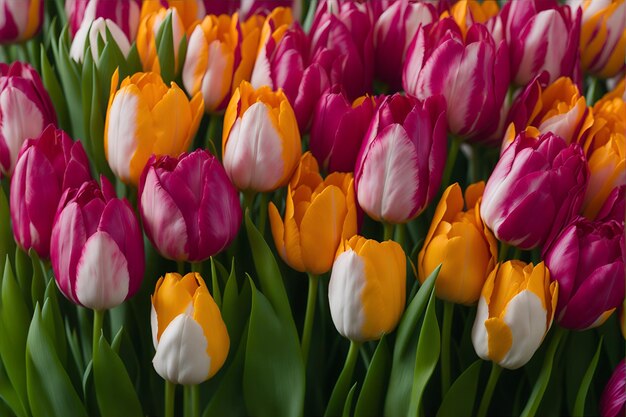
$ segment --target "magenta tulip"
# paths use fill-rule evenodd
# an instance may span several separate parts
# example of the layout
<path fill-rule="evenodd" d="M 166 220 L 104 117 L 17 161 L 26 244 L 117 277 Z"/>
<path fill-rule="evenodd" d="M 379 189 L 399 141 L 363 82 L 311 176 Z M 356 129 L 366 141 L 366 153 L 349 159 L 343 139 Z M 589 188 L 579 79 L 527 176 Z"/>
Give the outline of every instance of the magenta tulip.
<path fill-rule="evenodd" d="M 322 168 L 328 172 L 354 172 L 356 159 L 376 107 L 376 102 L 372 97 L 366 96 L 361 97 L 353 102 L 349 101 L 342 91 L 325 93 L 319 100 L 314 114 L 310 138 L 310 150 Z"/>
<path fill-rule="evenodd" d="M 310 32 L 312 62 L 318 62 L 323 68 L 330 68 L 330 86 L 341 85 L 345 90 L 349 99 L 353 100 L 371 91 L 373 75 L 373 27 L 372 20 L 366 5 L 357 3 L 353 1 L 336 3 L 332 1 L 319 3 Z"/>
<path fill-rule="evenodd" d="M 626 185 L 621 185 L 623 186 L 616 187 L 610 192 L 602 207 L 596 216 L 596 220 L 600 220 L 604 221 L 613 220 L 623 223 L 625 222 L 626 214 Z"/>
<path fill-rule="evenodd" d="M 374 30 L 375 73 L 378 78 L 388 84 L 392 90 L 399 90 L 402 85 L 402 66 L 409 46 L 418 28 L 438 20 L 438 14 L 432 3 L 403 0 L 392 3 L 377 19 Z"/>
<path fill-rule="evenodd" d="M 509 83 L 508 50 L 504 40 L 496 43 L 485 26 L 480 24 L 472 24 L 465 37 L 456 22 L 451 18 L 446 18 L 438 22 L 419 29 L 407 53 L 403 71 L 403 84 L 406 92 L 422 100 L 435 94 L 442 94 L 446 99 L 449 132 L 476 141 L 483 141 L 490 137 L 500 126 L 500 116 Z"/>
<path fill-rule="evenodd" d="M 274 9 L 278 7 L 291 7 L 294 19 L 298 20 L 301 16 L 302 0 L 238 0 L 240 3 L 239 8 L 239 12 L 242 18 L 246 19 L 254 14 L 267 15 Z M 221 3 L 229 3 L 222 0 L 217 0 Z M 215 2 L 216 0 L 208 0 L 210 2 Z M 204 0 L 206 5 L 207 0 Z"/>
<path fill-rule="evenodd" d="M 17 61 L 9 65 L 0 62 L 0 170 L 3 174 L 11 176 L 20 150 L 26 139 L 38 137 L 46 126 L 51 123 L 56 124 L 56 115 L 50 98 L 37 72 L 28 64 Z"/>
<path fill-rule="evenodd" d="M 600 402 L 600 415 L 603 417 L 615 417 L 624 416 L 626 412 L 626 367 L 625 360 L 622 359 L 613 372 L 603 391 Z"/>
<path fill-rule="evenodd" d="M 481 206 L 481 216 L 485 223 L 494 233 L 499 240 L 523 249 L 530 249 L 541 246 L 560 231 L 580 210 L 589 178 L 589 172 L 582 148 L 577 144 L 567 145 L 562 138 L 549 132 L 534 138 L 521 131 L 514 141 L 504 152 L 487 182 Z"/>
<path fill-rule="evenodd" d="M 44 21 L 44 8 L 45 4 L 44 0 L 0 0 L 0 44 L 20 42 L 30 39 L 38 33 Z"/>
<path fill-rule="evenodd" d="M 91 179 L 89 162 L 81 143 L 72 141 L 64 131 L 55 129 L 53 125 L 49 125 L 38 138 L 26 140 L 22 148 L 11 180 L 10 199 L 10 208 L 13 233 L 19 246 L 24 250 L 34 249 L 41 258 L 48 258 L 50 254 L 50 241 L 53 223 L 59 202 L 65 190 L 78 187 Z"/>
<path fill-rule="evenodd" d="M 102 176 L 102 188 L 94 181 L 85 182 L 79 189 L 69 189 L 63 195 L 53 227 L 50 247 L 52 267 L 58 287 L 68 299 L 77 304 L 96 310 L 103 310 L 115 307 L 134 295 L 140 287 L 145 267 L 143 236 L 137 219 L 128 201 L 116 198 L 111 184 Z"/>
<path fill-rule="evenodd" d="M 142 4 L 141 0 L 65 0 L 65 10 L 73 37 L 82 25 L 89 25 L 98 18 L 108 19 L 114 22 L 124 33 L 127 39 L 132 42 L 136 37 L 139 24 Z"/>
<path fill-rule="evenodd" d="M 167 258 L 179 261 L 200 262 L 218 253 L 228 246 L 236 236 L 240 226 L 242 215 L 238 192 L 229 179 L 223 167 L 213 155 L 203 150 L 197 150 L 189 154 L 183 153 L 178 159 L 167 156 L 158 158 L 152 157 L 144 170 L 140 181 L 138 198 L 140 211 L 146 234 L 160 254 Z"/>
<path fill-rule="evenodd" d="M 552 280 L 559 282 L 559 296 L 556 314 L 556 318 L 560 325 L 567 328 L 581 330 L 601 325 L 616 308 L 624 302 L 625 288 L 624 270 L 626 253 L 624 247 L 624 225 L 612 220 L 605 222 L 595 222 L 579 217 L 569 224 L 544 251 L 543 257 L 550 271 Z"/>
<path fill-rule="evenodd" d="M 355 188 L 359 204 L 371 218 L 389 223 L 405 223 L 420 214 L 434 197 L 439 189 L 445 164 L 447 144 L 445 114 L 445 99 L 441 96 L 433 96 L 422 102 L 414 98 L 396 94 L 389 97 L 381 104 L 373 118 L 357 159 L 355 171 Z"/>
<path fill-rule="evenodd" d="M 510 48 L 510 64 L 512 79 L 514 83 L 521 86 L 525 85 L 544 70 L 548 72 L 550 83 L 562 76 L 568 76 L 576 82 L 580 81 L 580 73 L 579 44 L 581 25 L 581 9 L 574 11 L 567 5 L 560 6 L 556 0 L 525 0 L 508 2 L 502 9 L 499 17 L 502 21 L 505 36 Z"/>

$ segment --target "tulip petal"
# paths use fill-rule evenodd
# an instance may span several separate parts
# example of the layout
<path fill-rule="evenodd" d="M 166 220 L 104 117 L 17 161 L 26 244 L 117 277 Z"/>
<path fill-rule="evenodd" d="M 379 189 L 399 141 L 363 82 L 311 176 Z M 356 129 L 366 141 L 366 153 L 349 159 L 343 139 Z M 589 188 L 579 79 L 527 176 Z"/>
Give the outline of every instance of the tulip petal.
<path fill-rule="evenodd" d="M 365 262 L 355 251 L 348 249 L 337 257 L 333 265 L 328 291 L 330 311 L 334 323 L 339 333 L 350 340 L 361 341 L 363 340 L 362 330 L 366 320 L 365 313 L 363 310 L 361 294 L 366 284 L 365 269 Z"/>

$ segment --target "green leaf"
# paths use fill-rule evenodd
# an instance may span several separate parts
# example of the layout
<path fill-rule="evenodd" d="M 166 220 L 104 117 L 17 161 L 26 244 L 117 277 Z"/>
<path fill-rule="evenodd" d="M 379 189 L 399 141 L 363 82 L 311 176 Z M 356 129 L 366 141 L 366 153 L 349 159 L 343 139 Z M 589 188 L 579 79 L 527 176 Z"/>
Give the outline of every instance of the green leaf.
<path fill-rule="evenodd" d="M 87 46 L 82 67 L 81 80 L 81 91 L 82 111 L 80 115 L 82 117 L 84 126 L 89 126 L 90 119 L 93 90 L 95 86 L 92 82 L 94 70 L 95 66 L 93 62 L 90 46 Z M 85 129 L 84 135 L 77 138 L 82 144 L 90 160 L 93 161 L 93 151 L 90 138 L 91 133 L 90 129 Z"/>
<path fill-rule="evenodd" d="M 92 75 L 93 92 L 91 99 L 91 109 L 89 123 L 91 147 L 93 154 L 93 161 L 99 174 L 104 174 L 110 181 L 114 181 L 115 178 L 109 166 L 105 156 L 104 141 L 104 130 L 106 110 L 101 109 L 100 98 L 104 91 L 100 87 L 96 72 L 95 71 Z"/>
<path fill-rule="evenodd" d="M 427 384 L 437 364 L 439 357 L 441 344 L 440 332 L 435 310 L 435 292 L 433 287 L 424 318 L 418 341 L 411 396 L 409 407 L 409 416 L 417 416 L 422 405 L 422 398 Z"/>
<path fill-rule="evenodd" d="M 407 415 L 409 410 L 409 404 L 413 379 L 418 338 L 417 328 L 434 286 L 440 269 L 440 265 L 428 277 L 408 306 L 399 324 L 393 354 L 392 368 L 385 402 L 384 415 Z"/>
<path fill-rule="evenodd" d="M 168 12 L 165 18 L 161 24 L 156 37 L 155 42 L 157 46 L 157 52 L 160 68 L 160 72 L 164 82 L 169 85 L 175 78 L 176 67 L 172 23 L 172 13 Z"/>
<path fill-rule="evenodd" d="M 63 320 L 58 302 L 58 289 L 54 280 L 50 280 L 46 289 L 44 306 L 42 309 L 42 317 L 46 323 L 50 323 L 50 331 L 57 354 L 61 360 L 62 363 L 65 367 L 67 352 L 67 346 L 65 337 L 65 332 Z"/>
<path fill-rule="evenodd" d="M 217 305 L 221 310 L 222 304 L 222 298 L 220 289 L 219 285 L 219 281 L 216 270 L 216 266 L 215 261 L 213 257 L 211 257 L 211 265 L 212 287 L 212 295 Z"/>
<path fill-rule="evenodd" d="M 243 390 L 246 406 L 249 414 L 278 417 L 283 416 L 300 416 L 303 412 L 305 385 L 305 375 L 298 335 L 292 327 L 283 320 L 279 316 L 268 299 L 259 291 L 255 288 L 250 278 L 252 289 L 252 303 L 248 333 L 244 371 Z"/>
<path fill-rule="evenodd" d="M 391 367 L 391 353 L 388 347 L 387 336 L 383 336 L 379 342 L 368 368 L 362 388 L 358 398 L 354 414 L 355 417 L 378 416 L 382 414 L 382 406 Z"/>
<path fill-rule="evenodd" d="M 63 29 L 59 38 L 57 46 L 53 41 L 53 52 L 55 56 L 56 68 L 66 101 L 68 108 L 68 114 L 75 115 L 69 119 L 72 124 L 72 133 L 74 138 L 82 138 L 86 136 L 86 131 L 83 118 L 76 115 L 83 115 L 81 93 L 80 70 L 78 64 L 73 61 L 69 56 L 69 35 L 67 24 Z"/>
<path fill-rule="evenodd" d="M 37 417 L 41 416 L 80 417 L 88 415 L 67 374 L 57 356 L 51 341 L 52 337 L 43 326 L 39 304 L 37 304 L 28 333 L 26 352 L 26 368 L 28 396 L 33 416 Z"/>
<path fill-rule="evenodd" d="M 358 382 L 355 382 L 352 386 L 347 395 L 343 410 L 342 417 L 350 417 L 350 412 L 352 407 L 353 399 L 357 386 Z"/>
<path fill-rule="evenodd" d="M 176 74 L 182 74 L 182 71 L 186 56 L 186 54 L 188 46 L 188 40 L 186 34 L 184 34 L 179 44 L 178 53 L 178 66 L 176 69 Z"/>
<path fill-rule="evenodd" d="M 26 380 L 26 376 L 24 372 L 25 349 L 27 341 L 30 314 L 24 301 L 22 294 L 14 276 L 10 262 L 7 255 L 5 263 L 1 289 L 0 308 L 0 354 L 6 372 L 22 403 L 24 409 L 28 412 L 28 402 Z"/>
<path fill-rule="evenodd" d="M 248 280 L 244 281 L 241 293 L 238 293 L 234 259 L 233 258 L 230 276 L 226 285 L 222 306 L 222 316 L 227 327 L 232 346 L 236 346 L 239 342 L 250 315 L 252 293 L 250 284 Z"/>
<path fill-rule="evenodd" d="M 65 324 L 66 337 L 76 368 L 82 375 L 85 371 L 85 366 L 83 358 L 79 344 L 77 335 L 76 330 L 71 329 L 69 322 L 66 317 Z"/>
<path fill-rule="evenodd" d="M 46 274 L 44 265 L 33 248 L 29 250 L 29 255 L 31 259 L 33 272 L 30 291 L 31 291 L 31 299 L 33 307 L 38 302 L 43 304 L 46 285 Z"/>
<path fill-rule="evenodd" d="M 596 351 L 580 384 L 580 387 L 576 399 L 574 407 L 573 416 L 581 416 L 585 415 L 585 404 L 588 391 L 597 366 L 603 342 L 603 338 L 601 337 Z"/>
<path fill-rule="evenodd" d="M 1 361 L 0 362 L 0 397 L 9 408 L 11 409 L 12 413 L 19 417 L 27 417 L 28 414 L 10 381 L 6 373 Z M 7 413 L 7 415 L 13 415 L 8 413 Z M 4 415 L 1 412 L 0 415 Z"/>
<path fill-rule="evenodd" d="M 40 52 L 41 54 L 42 80 L 45 88 L 49 94 L 58 119 L 59 127 L 64 130 L 71 131 L 71 122 L 69 118 L 66 100 L 61 89 L 58 79 L 50 63 L 43 47 L 42 47 Z"/>
<path fill-rule="evenodd" d="M 103 336 L 101 335 L 93 363 L 94 378 L 98 403 L 102 417 L 131 416 L 143 416 L 142 409 L 134 387 L 129 377 L 125 367 L 121 359 L 109 345 Z"/>
<path fill-rule="evenodd" d="M 447 392 L 437 413 L 437 417 L 449 417 L 472 416 L 475 402 L 481 367 L 483 361 L 479 359 L 470 365 L 455 381 Z"/>
<path fill-rule="evenodd" d="M 138 52 L 137 48 L 136 43 L 133 43 L 130 50 L 128 54 L 127 60 L 126 60 L 128 68 L 128 73 L 131 74 L 142 71 L 142 66 L 140 58 Z"/>
<path fill-rule="evenodd" d="M 3 186 L 0 190 L 0 224 L 4 225 L 0 229 L 0 259 L 4 260 L 9 255 L 13 256 L 15 249 L 15 243 L 10 225 L 11 224 L 9 203 L 5 193 L 5 188 Z M 3 185 L 9 185 L 8 184 L 9 179 L 1 179 Z M 8 186 L 6 188 L 8 193 Z"/>
<path fill-rule="evenodd" d="M 15 263 L 15 277 L 19 285 L 24 300 L 29 312 L 32 311 L 30 290 L 32 275 L 32 263 L 25 252 L 18 246 L 16 248 L 14 261 Z"/>

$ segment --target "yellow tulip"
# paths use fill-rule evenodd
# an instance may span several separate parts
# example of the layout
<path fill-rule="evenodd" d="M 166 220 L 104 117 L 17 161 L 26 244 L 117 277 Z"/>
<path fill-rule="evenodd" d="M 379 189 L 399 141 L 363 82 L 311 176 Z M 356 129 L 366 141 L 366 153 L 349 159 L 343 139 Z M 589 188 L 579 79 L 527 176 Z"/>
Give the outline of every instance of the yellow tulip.
<path fill-rule="evenodd" d="M 299 165 L 290 181 L 287 192 L 284 222 L 275 205 L 270 202 L 269 215 L 274 241 L 279 255 L 289 266 L 299 271 L 318 275 L 327 272 L 332 266 L 338 248 L 341 242 L 357 234 L 357 215 L 354 190 L 354 181 L 351 173 L 332 173 L 326 179 L 322 179 L 317 162 L 310 152 L 306 152 L 302 157 Z"/>
<path fill-rule="evenodd" d="M 137 185 L 143 168 L 152 154 L 176 156 L 187 150 L 198 128 L 203 112 L 204 107 L 201 95 L 197 93 L 190 101 L 182 90 L 173 81 L 169 88 L 157 73 L 137 73 L 130 77 L 126 77 L 118 88 L 118 71 L 112 77 L 110 95 L 106 117 L 104 137 L 104 144 L 106 156 L 112 170 L 124 183 Z"/>
<path fill-rule="evenodd" d="M 465 193 L 465 204 L 459 183 L 452 184 L 445 190 L 437 207 L 423 247 L 418 256 L 418 279 L 423 283 L 439 264 L 442 264 L 435 286 L 437 297 L 447 301 L 469 305 L 478 301 L 484 282 L 497 263 L 497 241 L 491 232 L 482 221 L 479 210 L 480 202 L 485 186 L 484 182 L 469 185 Z"/>
<path fill-rule="evenodd" d="M 229 350 L 230 342 L 228 333 L 220 312 L 199 273 L 189 273 L 183 277 L 177 273 L 168 273 L 157 281 L 152 300 L 151 325 L 154 345 L 156 352 L 153 361 L 154 368 L 160 376 L 171 382 L 185 385 L 198 384 L 214 376 L 225 362 Z"/>
<path fill-rule="evenodd" d="M 406 256 L 400 245 L 391 240 L 380 243 L 357 235 L 341 244 L 339 249 L 340 253 L 334 262 L 328 290 L 329 303 L 332 319 L 339 333 L 350 340 L 358 342 L 376 340 L 395 329 L 404 311 L 406 292 Z"/>
<path fill-rule="evenodd" d="M 507 369 L 516 369 L 527 363 L 538 348 L 552 324 L 558 299 L 558 282 L 550 282 L 550 274 L 543 262 L 535 266 L 514 260 L 497 265 L 488 277 L 482 290 L 472 331 L 472 341 L 478 356 L 485 360 L 490 360 Z"/>
<path fill-rule="evenodd" d="M 451 15 L 454 20 L 455 20 L 464 36 L 466 35 L 469 28 L 473 23 L 479 23 L 483 24 L 492 17 L 497 15 L 499 11 L 499 7 L 497 1 L 491 0 L 487 0 L 480 2 L 476 0 L 460 0 L 451 7 L 450 14 L 444 12 L 441 17 L 442 19 Z"/>

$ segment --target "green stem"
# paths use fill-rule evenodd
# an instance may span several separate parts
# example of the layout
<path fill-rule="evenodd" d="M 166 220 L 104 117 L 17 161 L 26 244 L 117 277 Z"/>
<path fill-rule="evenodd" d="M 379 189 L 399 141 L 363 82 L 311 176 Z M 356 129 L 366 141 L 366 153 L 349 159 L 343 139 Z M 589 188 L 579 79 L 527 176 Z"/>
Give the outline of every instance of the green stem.
<path fill-rule="evenodd" d="M 477 145 L 471 146 L 471 157 L 470 161 L 471 171 L 471 182 L 473 183 L 478 181 L 481 179 L 481 175 L 480 171 L 481 165 L 480 150 Z"/>
<path fill-rule="evenodd" d="M 442 338 L 441 352 L 442 394 L 442 398 L 444 398 L 451 385 L 450 358 L 451 330 L 454 311 L 454 304 L 448 301 L 444 301 L 443 321 Z"/>
<path fill-rule="evenodd" d="M 405 243 L 406 242 L 407 226 L 406 224 L 399 224 L 396 226 L 395 233 L 395 239 L 398 244 L 404 249 Z M 410 249 L 406 252 L 409 253 Z"/>
<path fill-rule="evenodd" d="M 310 345 L 311 336 L 315 313 L 315 307 L 318 290 L 318 283 L 319 277 L 316 275 L 308 273 L 309 281 L 307 304 L 303 332 L 301 342 L 302 340 L 302 353 L 305 366 L 307 361 Z"/>
<path fill-rule="evenodd" d="M 185 262 L 183 261 L 177 261 L 177 270 L 180 275 L 183 276 L 185 275 Z"/>
<path fill-rule="evenodd" d="M 253 211 L 254 205 L 254 201 L 256 194 L 256 192 L 252 190 L 245 190 L 247 191 L 243 191 L 244 201 L 244 211 L 249 208 L 250 212 L 251 216 Z"/>
<path fill-rule="evenodd" d="M 209 120 L 209 124 L 207 130 L 205 138 L 204 149 L 214 149 L 217 157 L 221 159 L 221 140 L 216 137 L 222 116 L 218 114 L 211 114 Z"/>
<path fill-rule="evenodd" d="M 383 241 L 392 240 L 394 236 L 394 231 L 395 225 L 390 223 L 384 222 L 383 225 Z"/>
<path fill-rule="evenodd" d="M 365 346 L 363 345 L 361 345 L 360 349 L 359 349 L 361 357 L 363 361 L 364 365 L 366 369 L 369 368 L 371 362 L 371 358 L 369 353 L 367 351 Z"/>
<path fill-rule="evenodd" d="M 102 330 L 104 316 L 105 310 L 94 310 L 93 327 L 93 332 L 92 359 L 95 358 Z"/>
<path fill-rule="evenodd" d="M 334 387 L 324 416 L 331 416 L 340 415 L 342 411 L 350 388 L 356 362 L 360 349 L 361 343 L 351 340 L 349 349 L 344 366 Z"/>
<path fill-rule="evenodd" d="M 202 263 L 200 262 L 191 262 L 191 271 L 197 273 L 202 274 Z"/>
<path fill-rule="evenodd" d="M 585 98 L 586 100 L 586 104 L 589 106 L 593 106 L 596 100 L 595 99 L 599 84 L 599 80 L 595 77 L 591 77 L 591 81 L 589 87 L 588 86 L 587 93 Z"/>
<path fill-rule="evenodd" d="M 514 253 L 512 259 L 516 259 L 519 260 L 521 256 L 522 252 L 520 248 L 515 248 Z"/>
<path fill-rule="evenodd" d="M 176 388 L 175 384 L 169 381 L 165 380 L 165 397 L 164 401 L 165 411 L 165 417 L 174 417 L 175 388 Z"/>
<path fill-rule="evenodd" d="M 502 369 L 496 362 L 492 362 L 492 366 L 488 381 L 482 398 L 478 412 L 477 417 L 486 417 L 488 410 L 494 390 Z"/>
<path fill-rule="evenodd" d="M 451 176 L 458 154 L 461 142 L 462 141 L 460 137 L 453 137 L 446 164 L 442 178 L 441 187 L 443 191 L 449 184 Z"/>
<path fill-rule="evenodd" d="M 507 254 L 509 249 L 509 245 L 507 243 L 501 242 L 501 244 L 499 250 L 499 262 L 501 263 L 505 261 L 507 257 Z"/>
<path fill-rule="evenodd" d="M 198 385 L 185 385 L 184 388 L 184 417 L 195 417 L 199 416 L 199 397 L 198 392 L 199 390 Z"/>
<path fill-rule="evenodd" d="M 258 222 L 258 229 L 262 236 L 264 235 L 266 225 L 269 193 L 265 192 L 260 194 L 260 200 L 259 215 Z"/>

